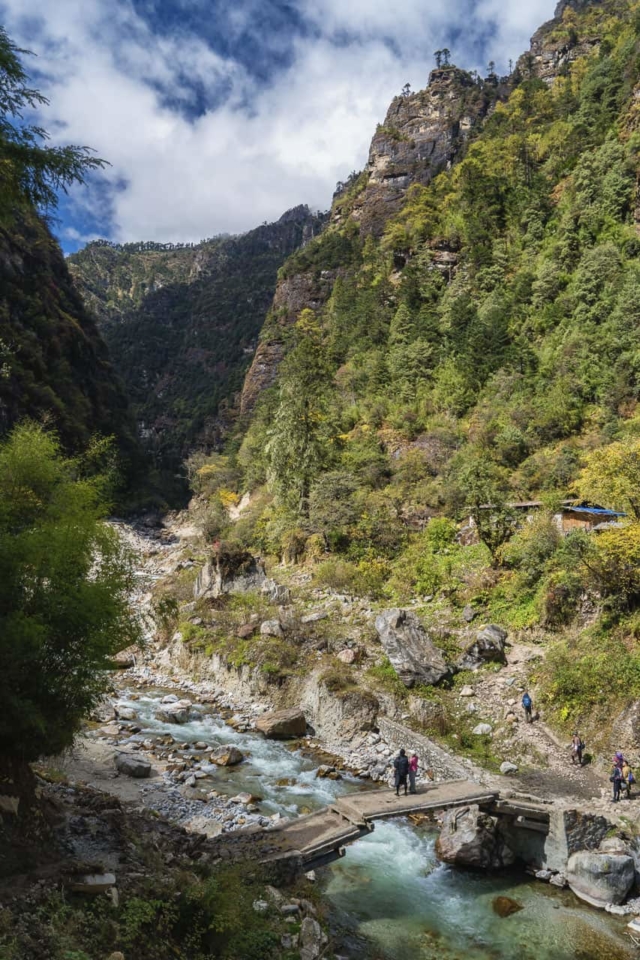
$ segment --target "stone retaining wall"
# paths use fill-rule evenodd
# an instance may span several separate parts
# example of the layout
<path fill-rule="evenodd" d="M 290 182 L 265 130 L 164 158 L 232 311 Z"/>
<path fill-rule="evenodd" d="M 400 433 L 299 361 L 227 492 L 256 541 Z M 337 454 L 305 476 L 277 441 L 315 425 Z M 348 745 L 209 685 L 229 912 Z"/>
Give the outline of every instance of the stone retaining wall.
<path fill-rule="evenodd" d="M 453 757 L 449 752 L 438 746 L 431 740 L 425 736 L 415 732 L 401 724 L 386 717 L 378 716 L 377 726 L 382 737 L 395 749 L 404 748 L 409 756 L 414 751 L 420 759 L 421 770 L 431 769 L 436 780 L 468 779 L 473 781 L 477 781 L 474 768 L 470 762 L 468 767 L 463 760 Z"/>

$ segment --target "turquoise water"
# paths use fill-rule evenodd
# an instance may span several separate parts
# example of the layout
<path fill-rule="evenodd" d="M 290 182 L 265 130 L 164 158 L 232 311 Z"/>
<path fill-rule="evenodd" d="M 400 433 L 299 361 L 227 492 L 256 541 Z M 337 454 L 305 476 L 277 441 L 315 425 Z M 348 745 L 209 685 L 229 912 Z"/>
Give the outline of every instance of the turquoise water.
<path fill-rule="evenodd" d="M 367 938 L 373 944 L 374 956 L 388 960 L 600 960 L 624 960 L 639 956 L 625 932 L 626 920 L 618 920 L 580 904 L 573 895 L 515 873 L 499 879 L 442 866 L 434 855 L 436 832 L 414 829 L 406 820 L 376 823 L 375 833 L 348 848 L 344 859 L 328 868 L 326 892 L 342 925 Z M 202 717 L 180 727 L 160 722 L 156 716 L 162 691 L 148 691 L 134 701 L 121 698 L 137 711 L 143 738 L 155 734 L 169 734 L 179 741 L 203 741 L 212 746 L 233 743 L 245 753 L 247 760 L 237 767 L 215 769 L 211 786 L 227 796 L 246 790 L 264 797 L 261 809 L 266 814 L 277 811 L 288 817 L 332 802 L 339 796 L 365 786 L 351 777 L 337 782 L 315 779 L 317 761 L 282 743 L 266 740 L 259 735 L 234 731 L 214 712 L 203 711 Z M 499 895 L 513 897 L 524 909 L 502 920 L 492 909 L 492 901 Z"/>
<path fill-rule="evenodd" d="M 638 955 L 625 931 L 626 922 L 580 905 L 574 896 L 516 873 L 500 878 L 453 869 L 437 862 L 434 852 L 436 833 L 417 830 L 404 821 L 379 822 L 373 834 L 347 849 L 345 858 L 328 868 L 329 880 L 325 891 L 343 924 L 369 939 L 386 960 L 538 960 L 623 960 Z M 506 918 L 500 918 L 491 907 L 496 896 L 509 896 L 524 908 Z"/>

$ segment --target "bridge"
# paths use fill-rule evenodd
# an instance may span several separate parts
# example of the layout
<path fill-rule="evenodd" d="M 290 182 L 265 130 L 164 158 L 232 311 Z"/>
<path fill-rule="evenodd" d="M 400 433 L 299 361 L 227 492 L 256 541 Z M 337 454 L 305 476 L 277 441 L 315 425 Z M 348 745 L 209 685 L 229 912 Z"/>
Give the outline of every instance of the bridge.
<path fill-rule="evenodd" d="M 549 831 L 549 809 L 540 804 L 512 799 L 501 799 L 497 791 L 486 789 L 467 780 L 456 780 L 421 787 L 416 794 L 397 797 L 390 789 L 351 794 L 320 810 L 277 826 L 280 852 L 272 859 L 294 856 L 301 857 L 303 869 L 307 871 L 331 862 L 344 856 L 344 847 L 373 832 L 375 821 L 417 814 L 427 814 L 437 811 L 477 804 L 483 811 L 508 818 L 512 826 L 546 835 Z"/>

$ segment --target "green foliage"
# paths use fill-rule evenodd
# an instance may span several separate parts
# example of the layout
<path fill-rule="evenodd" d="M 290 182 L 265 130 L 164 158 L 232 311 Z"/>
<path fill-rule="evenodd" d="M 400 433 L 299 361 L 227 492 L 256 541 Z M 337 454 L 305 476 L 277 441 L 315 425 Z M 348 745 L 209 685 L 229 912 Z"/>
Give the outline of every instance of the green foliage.
<path fill-rule="evenodd" d="M 88 171 L 105 166 L 105 162 L 91 155 L 89 148 L 80 146 L 49 147 L 44 143 L 48 138 L 46 131 L 23 121 L 24 115 L 48 102 L 44 96 L 29 86 L 29 79 L 20 61 L 20 56 L 28 52 L 17 47 L 11 40 L 4 29 L 0 27 L 0 183 L 0 218 L 6 221 L 12 217 L 15 206 L 48 210 L 57 207 L 58 192 L 77 182 L 84 182 Z"/>
<path fill-rule="evenodd" d="M 105 502 L 103 477 L 85 475 L 83 460 L 65 460 L 55 437 L 28 423 L 16 428 L 0 448 L 0 686 L 4 707 L 0 729 L 0 754 L 30 761 L 44 754 L 57 753 L 70 744 L 83 719 L 106 691 L 108 665 L 114 654 L 141 639 L 140 626 L 127 601 L 133 586 L 133 560 L 116 531 L 102 521 L 109 504 Z"/>

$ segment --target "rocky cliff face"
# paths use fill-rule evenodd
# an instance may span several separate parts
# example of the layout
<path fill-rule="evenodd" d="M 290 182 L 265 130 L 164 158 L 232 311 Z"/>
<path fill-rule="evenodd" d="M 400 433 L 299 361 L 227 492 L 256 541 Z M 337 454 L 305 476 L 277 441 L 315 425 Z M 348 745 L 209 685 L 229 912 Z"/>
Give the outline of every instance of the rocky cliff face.
<path fill-rule="evenodd" d="M 82 291 L 85 301 L 96 311 L 102 331 L 131 398 L 144 441 L 161 465 L 173 467 L 197 445 L 215 445 L 224 428 L 235 393 L 239 390 L 273 295 L 278 268 L 289 255 L 309 241 L 319 230 L 324 220 L 302 205 L 285 213 L 278 222 L 262 226 L 239 237 L 221 237 L 192 246 L 129 244 L 119 247 L 96 242 L 69 258 L 69 266 Z"/>
<path fill-rule="evenodd" d="M 336 193 L 328 226 L 316 243 L 317 256 L 286 266 L 277 287 L 270 315 L 252 364 L 245 379 L 241 399 L 242 413 L 249 414 L 263 390 L 275 383 L 279 365 L 285 351 L 285 332 L 304 308 L 318 309 L 328 300 L 337 277 L 347 272 L 355 250 L 368 236 L 380 237 L 390 218 L 400 210 L 408 189 L 415 183 L 426 184 L 464 154 L 465 147 L 496 101 L 508 92 L 508 85 L 492 79 L 479 84 L 469 73 L 452 66 L 432 71 L 427 88 L 419 92 L 395 98 L 390 106 L 384 123 L 378 127 L 371 144 L 367 168 L 357 180 Z M 444 271 L 451 269 L 451 251 L 443 251 Z M 340 238 L 344 240 L 342 256 L 335 257 Z"/>
<path fill-rule="evenodd" d="M 0 231 L 0 433 L 4 433 L 21 419 L 28 417 L 48 422 L 58 433 L 65 447 L 72 451 L 82 449 L 94 433 L 115 438 L 129 463 L 136 452 L 133 422 L 122 385 L 111 363 L 107 348 L 97 328 L 94 318 L 84 305 L 68 271 L 62 252 L 44 224 L 35 214 L 22 214 L 14 223 Z"/>
<path fill-rule="evenodd" d="M 359 225 L 362 236 L 381 234 L 388 219 L 399 210 L 409 187 L 415 183 L 427 184 L 442 170 L 453 163 L 464 151 L 465 145 L 499 95 L 499 85 L 492 83 L 477 84 L 468 72 L 452 67 L 432 71 L 426 89 L 410 95 L 394 98 L 384 122 L 373 137 L 367 167 L 368 185 L 354 206 L 352 217 Z"/>

